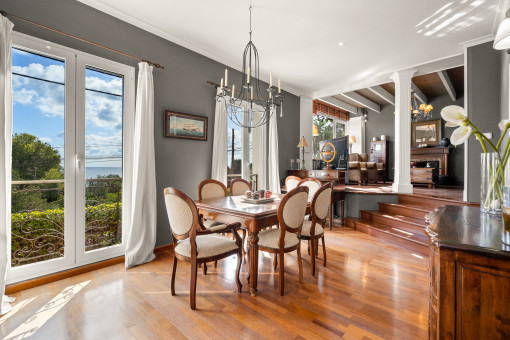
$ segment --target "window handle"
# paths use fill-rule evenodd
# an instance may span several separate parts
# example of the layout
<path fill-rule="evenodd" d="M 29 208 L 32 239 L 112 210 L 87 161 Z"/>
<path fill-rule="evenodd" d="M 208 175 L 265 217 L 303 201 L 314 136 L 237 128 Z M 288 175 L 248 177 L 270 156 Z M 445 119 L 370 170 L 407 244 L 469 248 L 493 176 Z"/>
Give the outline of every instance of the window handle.
<path fill-rule="evenodd" d="M 82 170 L 82 164 L 84 160 L 84 156 L 80 154 L 77 154 L 76 157 L 76 166 L 79 172 L 80 171 Z"/>

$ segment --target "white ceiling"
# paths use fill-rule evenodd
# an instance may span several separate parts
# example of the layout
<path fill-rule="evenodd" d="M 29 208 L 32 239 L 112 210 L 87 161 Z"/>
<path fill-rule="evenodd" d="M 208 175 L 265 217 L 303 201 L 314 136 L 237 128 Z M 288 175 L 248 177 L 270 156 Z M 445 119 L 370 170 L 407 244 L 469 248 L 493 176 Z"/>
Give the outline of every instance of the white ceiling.
<path fill-rule="evenodd" d="M 281 78 L 283 88 L 297 94 L 315 95 L 320 92 L 326 96 L 328 89 L 338 88 L 356 90 L 349 85 L 378 79 L 394 71 L 461 54 L 462 50 L 461 44 L 468 41 L 493 35 L 507 0 L 358 0 L 354 1 L 322 0 L 255 0 L 251 1 L 239 0 L 142 0 L 77 0 L 109 14 L 237 69 L 241 68 L 243 50 L 248 40 L 248 6 L 253 4 L 253 41 L 257 47 L 261 60 L 260 67 L 263 80 L 267 80 L 269 71 L 273 71 L 273 77 Z M 339 41 L 344 42 L 344 47 L 339 47 Z"/>

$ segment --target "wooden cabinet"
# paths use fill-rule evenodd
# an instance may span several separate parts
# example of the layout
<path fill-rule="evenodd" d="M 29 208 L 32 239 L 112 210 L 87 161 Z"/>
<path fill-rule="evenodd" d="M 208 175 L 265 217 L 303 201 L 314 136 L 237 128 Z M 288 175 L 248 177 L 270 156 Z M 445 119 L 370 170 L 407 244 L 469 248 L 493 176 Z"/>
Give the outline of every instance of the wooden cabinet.
<path fill-rule="evenodd" d="M 436 185 L 438 180 L 438 169 L 436 168 L 411 168 L 411 183 L 428 184 L 429 188 L 433 186 L 431 185 Z"/>
<path fill-rule="evenodd" d="M 437 161 L 439 165 L 439 174 L 444 175 L 449 175 L 448 169 L 449 157 L 449 147 L 442 147 L 419 148 L 411 148 L 411 161 L 418 162 Z"/>
<path fill-rule="evenodd" d="M 371 141 L 370 156 L 369 162 L 384 163 L 384 181 L 388 180 L 389 148 L 389 141 L 385 140 L 383 141 Z"/>
<path fill-rule="evenodd" d="M 429 335 L 429 339 L 510 339 L 510 247 L 501 242 L 503 237 L 510 237 L 505 231 L 501 217 L 480 214 L 480 209 L 476 207 L 445 206 L 432 216 L 428 217 L 430 221 L 425 233 L 429 236 L 430 259 Z"/>
<path fill-rule="evenodd" d="M 309 177 L 318 179 L 323 182 L 329 182 L 338 181 L 345 182 L 345 177 L 346 171 L 336 170 L 288 170 L 287 173 L 288 176 L 295 176 L 301 178 L 305 178 Z"/>

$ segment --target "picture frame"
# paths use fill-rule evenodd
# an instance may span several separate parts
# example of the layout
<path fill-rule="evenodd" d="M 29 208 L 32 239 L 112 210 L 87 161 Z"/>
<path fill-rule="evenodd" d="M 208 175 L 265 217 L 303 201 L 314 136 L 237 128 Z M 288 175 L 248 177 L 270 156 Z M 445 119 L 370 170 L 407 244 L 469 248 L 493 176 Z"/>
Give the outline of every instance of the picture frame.
<path fill-rule="evenodd" d="M 417 122 L 413 122 L 411 128 L 412 128 L 411 135 L 411 147 L 417 147 L 423 144 L 427 144 L 427 146 L 436 146 L 440 145 L 442 137 L 441 124 L 441 118 L 436 120 L 432 120 Z"/>
<path fill-rule="evenodd" d="M 194 140 L 207 141 L 208 117 L 177 112 L 169 110 L 165 110 L 164 119 L 165 137 L 170 138 L 174 138 Z"/>

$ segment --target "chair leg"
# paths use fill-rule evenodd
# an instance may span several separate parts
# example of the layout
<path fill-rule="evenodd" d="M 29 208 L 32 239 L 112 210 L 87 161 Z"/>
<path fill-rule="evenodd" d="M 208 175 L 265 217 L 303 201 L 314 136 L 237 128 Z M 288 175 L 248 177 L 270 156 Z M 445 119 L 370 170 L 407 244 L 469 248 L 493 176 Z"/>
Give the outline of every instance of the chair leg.
<path fill-rule="evenodd" d="M 190 306 L 192 310 L 196 310 L 196 293 L 197 273 L 197 265 L 196 260 L 191 262 L 191 271 L 190 292 Z M 205 267 L 205 262 L 204 265 Z"/>
<path fill-rule="evenodd" d="M 278 270 L 277 269 L 278 254 L 276 252 L 274 255 L 273 267 L 274 265 L 274 271 Z"/>
<path fill-rule="evenodd" d="M 324 263 L 324 267 L 326 267 L 326 255 L 325 240 L 324 235 L 322 238 L 323 253 Z"/>
<path fill-rule="evenodd" d="M 239 276 L 240 276 L 240 270 L 243 258 L 243 256 L 242 251 L 239 251 L 237 260 L 236 277 L 236 283 L 238 288 L 238 292 L 241 292 L 242 286 Z"/>
<path fill-rule="evenodd" d="M 311 246 L 311 253 L 314 255 L 310 255 L 311 269 L 311 273 L 313 277 L 315 274 L 315 256 L 316 252 L 315 247 L 316 247 L 316 243 L 314 238 L 311 238 L 310 242 Z M 298 251 L 299 253 L 299 249 L 298 247 Z"/>
<path fill-rule="evenodd" d="M 204 261 L 203 266 L 203 274 L 206 275 L 207 275 L 207 265 Z"/>
<path fill-rule="evenodd" d="M 175 280 L 177 264 L 177 259 L 174 254 L 174 256 L 173 267 L 171 281 L 171 295 L 173 296 L 177 295 L 175 293 Z"/>
<path fill-rule="evenodd" d="M 281 255 L 278 257 L 279 263 L 279 283 L 280 295 L 283 296 L 284 292 L 284 253 L 282 252 L 278 255 Z"/>
<path fill-rule="evenodd" d="M 299 283 L 303 283 L 303 271 L 302 262 L 301 253 L 301 249 L 300 244 L 297 249 L 297 254 L 299 269 Z"/>
<path fill-rule="evenodd" d="M 318 258 L 319 248 L 319 240 L 317 237 L 315 240 L 316 244 L 315 245 L 315 253 L 317 258 Z"/>

